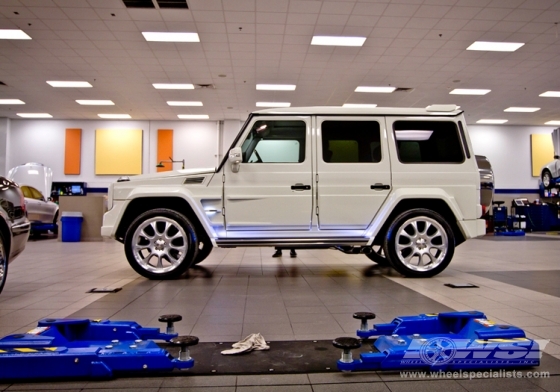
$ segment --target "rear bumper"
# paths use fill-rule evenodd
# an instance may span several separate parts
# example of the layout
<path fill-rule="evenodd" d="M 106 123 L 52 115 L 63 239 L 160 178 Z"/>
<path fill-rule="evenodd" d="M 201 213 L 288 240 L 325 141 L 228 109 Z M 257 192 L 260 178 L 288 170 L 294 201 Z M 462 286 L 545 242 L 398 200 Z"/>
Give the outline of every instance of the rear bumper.
<path fill-rule="evenodd" d="M 14 223 L 11 227 L 12 237 L 10 249 L 9 262 L 14 261 L 17 256 L 23 251 L 25 247 L 29 237 L 31 225 L 27 219 L 26 220 Z"/>
<path fill-rule="evenodd" d="M 477 219 L 475 220 L 466 220 L 458 222 L 460 228 L 465 237 L 465 239 L 474 238 L 485 235 L 486 233 L 486 221 L 483 219 Z"/>

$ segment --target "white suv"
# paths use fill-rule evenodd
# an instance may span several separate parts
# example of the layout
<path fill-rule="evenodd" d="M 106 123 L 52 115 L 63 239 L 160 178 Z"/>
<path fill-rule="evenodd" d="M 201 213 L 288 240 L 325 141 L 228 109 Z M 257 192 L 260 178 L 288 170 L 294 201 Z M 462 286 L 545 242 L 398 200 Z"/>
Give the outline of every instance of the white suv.
<path fill-rule="evenodd" d="M 179 171 L 127 178 L 111 185 L 109 192 L 109 210 L 104 216 L 102 235 L 123 242 L 128 261 L 139 274 L 152 279 L 174 278 L 205 259 L 214 247 L 273 246 L 304 249 L 335 248 L 346 253 L 363 253 L 377 263 L 389 265 L 404 275 L 412 277 L 430 277 L 443 271 L 451 261 L 455 247 L 467 239 L 485 234 L 479 173 L 462 112 L 454 105 L 434 105 L 424 109 L 387 108 L 355 109 L 336 107 L 314 107 L 264 110 L 251 113 L 219 168 Z"/>

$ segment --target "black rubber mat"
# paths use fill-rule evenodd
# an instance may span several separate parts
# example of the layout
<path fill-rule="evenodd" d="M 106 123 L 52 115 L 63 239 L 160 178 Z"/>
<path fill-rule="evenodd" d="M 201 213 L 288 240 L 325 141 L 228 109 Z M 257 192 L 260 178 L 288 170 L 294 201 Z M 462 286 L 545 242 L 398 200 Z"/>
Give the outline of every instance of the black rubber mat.
<path fill-rule="evenodd" d="M 560 287 L 558 283 L 560 280 L 560 270 L 547 270 L 543 271 L 505 271 L 471 272 L 471 274 L 494 280 L 546 294 L 558 297 L 560 297 Z"/>
<path fill-rule="evenodd" d="M 284 374 L 298 374 L 339 372 L 336 364 L 341 355 L 341 350 L 334 347 L 331 340 L 320 340 L 316 341 L 275 341 L 269 342 L 270 350 L 264 351 L 255 351 L 234 355 L 222 355 L 221 351 L 231 348 L 231 343 L 201 343 L 191 348 L 190 352 L 195 361 L 195 366 L 185 372 L 172 372 L 167 375 L 209 375 L 213 374 L 228 375 Z M 532 369 L 540 371 L 548 371 L 552 375 L 560 375 L 560 360 L 543 353 L 540 366 Z M 361 348 L 353 351 L 354 358 L 359 358 L 359 352 L 368 352 L 372 350 L 371 341 L 364 341 Z M 168 350 L 172 356 L 178 357 L 178 347 L 161 344 L 162 348 Z"/>

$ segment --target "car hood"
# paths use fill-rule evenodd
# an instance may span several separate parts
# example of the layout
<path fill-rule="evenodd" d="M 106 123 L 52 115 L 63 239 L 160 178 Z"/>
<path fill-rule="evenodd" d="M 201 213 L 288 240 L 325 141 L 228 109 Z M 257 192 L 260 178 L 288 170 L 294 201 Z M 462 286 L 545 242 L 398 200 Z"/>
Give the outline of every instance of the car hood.
<path fill-rule="evenodd" d="M 168 178 L 177 177 L 181 177 L 193 175 L 206 174 L 210 174 L 215 173 L 216 169 L 214 168 L 195 168 L 193 169 L 183 169 L 171 171 L 161 172 L 153 174 L 147 174 L 131 176 L 125 176 L 120 178 L 117 182 L 129 181 L 133 182 Z"/>
<path fill-rule="evenodd" d="M 26 164 L 17 166 L 11 169 L 8 174 L 8 179 L 12 180 L 20 186 L 27 185 L 35 188 L 41 192 L 46 199 L 51 195 L 52 181 L 52 169 L 40 163 L 26 163 Z"/>

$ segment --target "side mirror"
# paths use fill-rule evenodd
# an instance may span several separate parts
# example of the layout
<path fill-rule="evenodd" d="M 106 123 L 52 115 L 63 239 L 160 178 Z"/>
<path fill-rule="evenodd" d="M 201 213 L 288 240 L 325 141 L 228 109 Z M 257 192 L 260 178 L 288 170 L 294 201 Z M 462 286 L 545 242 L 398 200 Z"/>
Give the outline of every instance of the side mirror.
<path fill-rule="evenodd" d="M 560 156 L 559 155 L 555 155 L 554 158 L 555 159 L 560 159 Z"/>
<path fill-rule="evenodd" d="M 234 147 L 236 148 L 232 148 L 229 152 L 228 161 L 231 163 L 232 167 L 232 172 L 237 173 L 239 170 L 239 165 L 242 161 L 242 152 L 241 147 Z"/>

